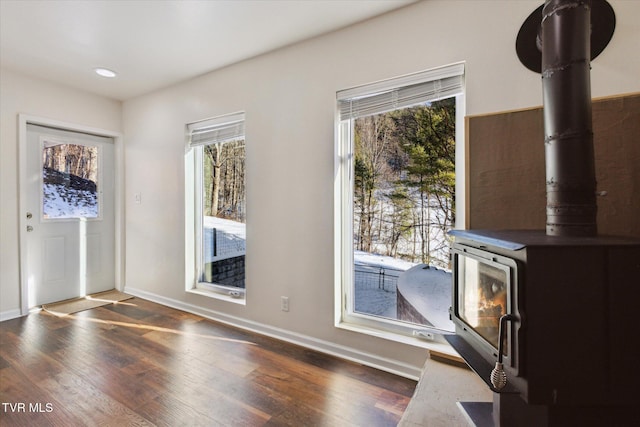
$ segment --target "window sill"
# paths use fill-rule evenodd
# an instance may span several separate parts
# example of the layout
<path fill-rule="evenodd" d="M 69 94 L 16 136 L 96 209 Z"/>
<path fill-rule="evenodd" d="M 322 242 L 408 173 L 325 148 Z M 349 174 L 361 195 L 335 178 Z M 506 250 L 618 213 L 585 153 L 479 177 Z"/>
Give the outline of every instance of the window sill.
<path fill-rule="evenodd" d="M 242 296 L 236 297 L 229 295 L 228 292 L 222 289 L 207 289 L 204 287 L 200 287 L 196 288 L 188 289 L 187 292 L 190 293 L 203 296 L 237 304 L 242 305 L 246 305 L 246 300 L 244 292 L 242 292 Z"/>
<path fill-rule="evenodd" d="M 441 335 L 436 334 L 436 338 L 432 341 L 382 330 L 376 329 L 361 325 L 343 321 L 336 323 L 337 328 L 359 333 L 409 345 L 422 348 L 456 358 L 460 358 L 459 354 L 447 343 Z"/>

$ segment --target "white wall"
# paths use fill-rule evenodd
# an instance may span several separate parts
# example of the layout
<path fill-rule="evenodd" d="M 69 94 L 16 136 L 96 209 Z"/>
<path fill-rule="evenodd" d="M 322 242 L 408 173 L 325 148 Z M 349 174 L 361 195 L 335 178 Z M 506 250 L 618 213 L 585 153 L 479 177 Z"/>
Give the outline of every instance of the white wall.
<path fill-rule="evenodd" d="M 424 361 L 424 350 L 334 328 L 333 188 L 334 182 L 334 114 L 336 90 L 466 60 L 467 114 L 478 114 L 541 105 L 541 77 L 520 65 L 515 52 L 515 38 L 526 17 L 541 4 L 540 0 L 486 0 L 482 1 L 424 1 L 376 19 L 219 70 L 190 81 L 124 102 L 123 118 L 126 141 L 126 218 L 127 246 L 126 283 L 129 290 L 173 304 L 256 325 L 346 347 L 383 359 L 390 359 L 418 367 Z M 247 269 L 247 305 L 242 306 L 185 292 L 184 205 L 184 125 L 192 121 L 243 110 L 246 114 L 248 216 Z M 597 97 L 640 90 L 640 58 L 635 52 L 640 35 L 640 1 L 611 0 L 618 16 L 617 30 L 609 47 L 592 65 L 592 96 Z M 290 297 L 290 313 L 280 311 L 279 296 Z M 136 192 L 142 193 L 142 204 L 133 203 Z"/>
<path fill-rule="evenodd" d="M 18 222 L 18 141 L 17 137 L 18 117 L 20 113 L 121 133 L 121 122 L 122 106 L 120 102 L 79 91 L 55 84 L 21 75 L 6 69 L 1 69 L 0 74 L 0 240 L 0 318 L 14 317 L 20 313 L 19 249 Z"/>

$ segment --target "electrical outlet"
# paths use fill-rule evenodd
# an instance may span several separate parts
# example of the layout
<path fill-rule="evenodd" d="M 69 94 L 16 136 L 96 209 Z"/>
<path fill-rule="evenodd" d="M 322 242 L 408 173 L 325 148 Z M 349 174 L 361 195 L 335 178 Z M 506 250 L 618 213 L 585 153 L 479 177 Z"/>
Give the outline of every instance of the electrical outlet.
<path fill-rule="evenodd" d="M 281 299 L 281 310 L 285 312 L 288 312 L 289 310 L 289 298 L 285 296 L 282 296 Z"/>

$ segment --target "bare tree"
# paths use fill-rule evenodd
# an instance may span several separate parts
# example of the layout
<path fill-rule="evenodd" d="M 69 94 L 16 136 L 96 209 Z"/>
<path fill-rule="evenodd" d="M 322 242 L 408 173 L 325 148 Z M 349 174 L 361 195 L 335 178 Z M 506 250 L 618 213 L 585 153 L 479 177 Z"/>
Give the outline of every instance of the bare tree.
<path fill-rule="evenodd" d="M 364 251 L 372 251 L 374 222 L 378 201 L 375 195 L 375 191 L 379 188 L 382 177 L 388 172 L 388 167 L 386 154 L 389 148 L 392 123 L 386 115 L 377 115 L 360 118 L 355 121 L 355 163 L 354 167 L 355 179 L 356 229 L 357 248 Z"/>
<path fill-rule="evenodd" d="M 447 233 L 453 225 L 455 217 L 455 100 L 447 99 L 434 103 L 356 119 L 354 125 L 354 248 L 364 251 L 402 257 L 411 261 L 447 266 L 449 239 Z M 404 189 L 401 198 L 399 188 Z"/>
<path fill-rule="evenodd" d="M 97 147 L 77 144 L 54 144 L 50 145 L 46 145 L 42 154 L 42 160 L 43 168 L 51 169 L 62 173 L 66 173 L 72 175 L 95 182 L 97 181 L 97 176 L 98 172 L 97 167 Z"/>
<path fill-rule="evenodd" d="M 223 142 L 205 146 L 204 151 L 206 155 L 205 166 L 205 181 L 207 188 L 205 194 L 205 212 L 210 216 L 216 216 L 245 222 L 244 204 L 245 196 L 245 148 L 243 139 L 235 141 Z"/>

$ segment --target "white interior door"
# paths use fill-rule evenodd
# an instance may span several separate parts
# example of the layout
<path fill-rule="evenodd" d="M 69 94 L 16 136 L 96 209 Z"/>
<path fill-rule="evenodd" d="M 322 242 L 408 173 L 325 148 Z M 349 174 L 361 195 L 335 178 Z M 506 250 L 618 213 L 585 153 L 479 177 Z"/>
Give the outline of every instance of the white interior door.
<path fill-rule="evenodd" d="M 29 307 L 86 295 L 115 288 L 115 217 L 114 140 L 110 138 L 27 124 L 26 179 L 26 221 L 27 227 L 26 250 L 26 274 L 29 286 Z"/>

